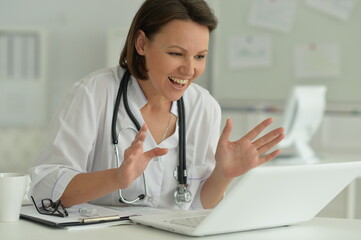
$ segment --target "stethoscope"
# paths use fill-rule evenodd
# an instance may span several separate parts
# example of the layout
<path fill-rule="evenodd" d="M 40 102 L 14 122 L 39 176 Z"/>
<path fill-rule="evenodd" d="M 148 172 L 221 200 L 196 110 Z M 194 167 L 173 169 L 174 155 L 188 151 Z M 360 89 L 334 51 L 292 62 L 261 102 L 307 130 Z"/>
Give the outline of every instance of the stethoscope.
<path fill-rule="evenodd" d="M 192 200 L 192 196 L 191 192 L 186 188 L 188 187 L 187 180 L 187 173 L 185 155 L 186 151 L 185 136 L 185 116 L 183 98 L 181 98 L 177 101 L 179 120 L 179 164 L 177 168 L 176 166 L 175 173 L 176 178 L 179 184 L 174 193 L 174 198 L 177 205 L 182 205 L 188 203 Z M 132 113 L 129 107 L 127 96 L 127 88 L 130 77 L 130 73 L 127 69 L 122 77 L 119 87 L 114 108 L 112 120 L 112 140 L 114 147 L 115 157 L 118 168 L 120 166 L 120 162 L 118 144 L 118 138 L 116 128 L 117 117 L 119 109 L 120 102 L 122 94 L 124 93 L 123 100 L 124 105 L 126 112 L 138 131 L 142 128 Z M 145 173 L 144 175 L 144 171 L 142 175 L 143 180 L 144 190 L 144 194 L 141 194 L 136 198 L 132 200 L 127 200 L 122 197 L 121 189 L 118 190 L 119 196 L 119 201 L 128 204 L 132 204 L 136 202 L 144 199 L 149 196 L 147 191 Z"/>

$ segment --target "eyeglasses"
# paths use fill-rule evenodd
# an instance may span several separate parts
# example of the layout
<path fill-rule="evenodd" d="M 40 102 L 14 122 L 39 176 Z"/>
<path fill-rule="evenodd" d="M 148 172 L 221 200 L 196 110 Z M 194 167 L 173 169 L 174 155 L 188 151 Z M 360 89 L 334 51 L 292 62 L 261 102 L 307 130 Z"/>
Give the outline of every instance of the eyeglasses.
<path fill-rule="evenodd" d="M 68 215 L 68 213 L 64 206 L 62 205 L 60 200 L 55 201 L 55 202 L 48 198 L 46 199 L 42 199 L 41 202 L 41 207 L 38 207 L 32 195 L 31 198 L 36 209 L 40 214 L 55 216 L 62 217 L 67 217 Z"/>

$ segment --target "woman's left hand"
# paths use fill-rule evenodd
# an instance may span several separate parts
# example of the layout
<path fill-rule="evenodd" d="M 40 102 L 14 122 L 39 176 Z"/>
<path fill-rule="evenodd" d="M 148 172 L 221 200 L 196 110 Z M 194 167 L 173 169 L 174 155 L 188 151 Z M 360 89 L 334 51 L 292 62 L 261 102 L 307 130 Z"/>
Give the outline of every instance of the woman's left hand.
<path fill-rule="evenodd" d="M 225 177 L 230 179 L 241 175 L 245 173 L 249 170 L 262 164 L 276 157 L 280 153 L 279 149 L 267 154 L 265 153 L 275 146 L 286 136 L 283 134 L 284 130 L 283 128 L 278 128 L 257 139 L 255 138 L 267 127 L 274 121 L 271 117 L 262 122 L 240 139 L 233 142 L 229 141 L 232 128 L 232 123 L 231 119 L 227 119 L 226 125 L 219 140 L 215 156 L 216 160 L 216 167 L 223 175 Z"/>

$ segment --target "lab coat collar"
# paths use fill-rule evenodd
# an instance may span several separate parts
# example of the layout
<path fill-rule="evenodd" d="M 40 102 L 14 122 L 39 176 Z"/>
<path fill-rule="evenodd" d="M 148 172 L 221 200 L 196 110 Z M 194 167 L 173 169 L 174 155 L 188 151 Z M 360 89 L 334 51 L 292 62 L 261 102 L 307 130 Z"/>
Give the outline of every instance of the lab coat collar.
<path fill-rule="evenodd" d="M 134 97 L 134 102 L 136 106 L 140 109 L 146 105 L 148 101 L 143 92 L 137 80 L 136 80 L 132 75 L 130 79 L 129 86 L 127 86 L 131 89 L 130 92 L 134 92 L 135 93 L 132 98 Z M 178 117 L 178 113 L 177 102 L 173 100 L 172 105 L 170 111 L 172 114 Z"/>
<path fill-rule="evenodd" d="M 143 92 L 142 91 L 138 82 L 133 76 L 131 76 L 128 87 L 129 88 L 129 92 L 128 96 L 130 100 L 135 105 L 131 104 L 130 105 L 131 111 L 132 111 L 134 115 L 142 126 L 144 124 L 144 120 L 141 114 L 140 109 L 148 102 Z M 173 149 L 177 148 L 178 144 L 178 137 L 179 139 L 178 132 L 178 124 L 177 122 L 176 127 L 175 134 L 174 134 L 159 144 L 159 146 L 168 148 L 169 149 Z M 170 111 L 173 114 L 178 117 L 178 113 L 177 102 L 173 100 L 172 105 Z M 145 142 L 145 147 L 144 145 L 145 150 L 150 149 L 151 149 L 157 146 L 157 145 L 153 138 L 148 138 L 152 140 L 152 144 L 148 145 L 149 143 L 150 142 Z M 150 134 L 149 131 L 148 134 Z"/>

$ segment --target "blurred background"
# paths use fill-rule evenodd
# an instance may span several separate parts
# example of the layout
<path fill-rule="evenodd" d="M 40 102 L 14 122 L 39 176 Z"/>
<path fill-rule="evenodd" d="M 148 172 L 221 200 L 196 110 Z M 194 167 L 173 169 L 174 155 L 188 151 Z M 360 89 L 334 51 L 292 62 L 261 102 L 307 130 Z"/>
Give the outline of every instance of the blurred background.
<path fill-rule="evenodd" d="M 361 4 L 355 0 L 226 0 L 208 0 L 219 21 L 218 29 L 212 34 L 207 69 L 197 83 L 208 89 L 221 104 L 224 124 L 225 118 L 234 118 L 233 140 L 241 137 L 267 116 L 277 118 L 274 128 L 283 125 L 283 113 L 292 88 L 299 85 L 322 85 L 327 87 L 325 114 L 321 125 L 313 137 L 311 144 L 313 148 L 321 157 L 325 154 L 340 155 L 341 161 L 347 161 L 349 156 L 361 158 L 361 72 L 360 68 L 361 58 Z M 45 142 L 51 120 L 74 82 L 100 68 L 116 66 L 130 23 L 142 0 L 61 0 L 0 0 L 0 172 L 25 172 Z M 360 202 L 360 186 L 355 184 L 336 199 L 321 215 L 341 217 L 361 217 L 361 206 L 354 203 Z"/>

